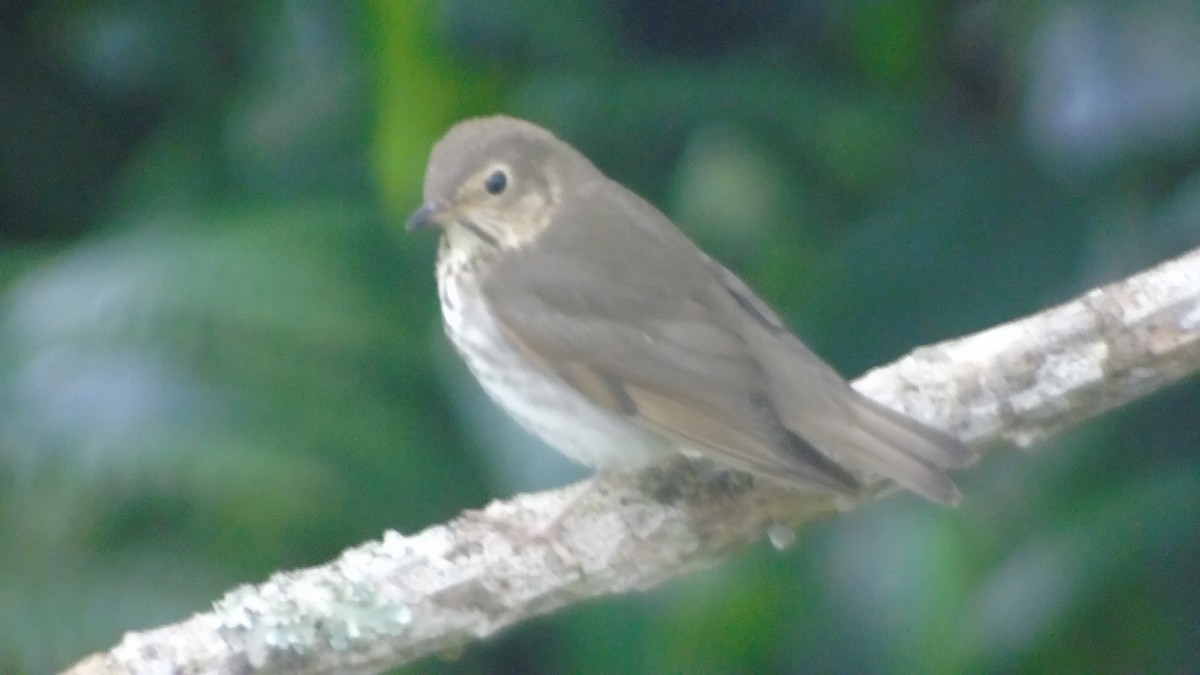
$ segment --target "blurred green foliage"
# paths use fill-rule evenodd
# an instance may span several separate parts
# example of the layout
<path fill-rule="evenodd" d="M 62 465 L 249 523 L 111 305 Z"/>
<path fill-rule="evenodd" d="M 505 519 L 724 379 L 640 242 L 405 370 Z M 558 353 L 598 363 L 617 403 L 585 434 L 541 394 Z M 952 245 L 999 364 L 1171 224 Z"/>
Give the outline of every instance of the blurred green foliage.
<path fill-rule="evenodd" d="M 1200 243 L 1200 9 L 1176 1 L 1064 3 L 648 0 L 535 2 L 210 3 L 129 1 L 118 3 L 8 2 L 0 35 L 0 672 L 49 672 L 116 641 L 123 632 L 185 618 L 233 585 L 322 560 L 389 527 L 411 532 L 515 491 L 558 485 L 584 473 L 536 445 L 484 400 L 440 335 L 432 274 L 434 241 L 401 237 L 399 223 L 418 202 L 427 149 L 458 118 L 501 111 L 539 121 L 579 147 L 609 174 L 652 200 L 772 301 L 809 342 L 848 375 L 888 360 L 913 346 L 996 324 L 1117 278 Z M 792 551 L 748 550 L 717 568 L 639 596 L 594 602 L 525 624 L 450 661 L 425 660 L 413 672 L 1147 672 L 1195 670 L 1200 656 L 1200 427 L 1196 423 L 1200 390 L 1190 381 L 1111 414 L 1028 454 L 1004 449 L 958 477 L 968 499 L 952 512 L 903 497 L 806 531 Z"/>

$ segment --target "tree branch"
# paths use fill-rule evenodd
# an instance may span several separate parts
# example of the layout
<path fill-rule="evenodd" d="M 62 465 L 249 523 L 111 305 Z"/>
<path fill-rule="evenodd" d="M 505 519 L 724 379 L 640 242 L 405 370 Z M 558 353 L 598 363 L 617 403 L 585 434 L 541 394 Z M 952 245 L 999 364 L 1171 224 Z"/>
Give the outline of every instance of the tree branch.
<path fill-rule="evenodd" d="M 770 533 L 777 535 L 853 504 L 711 473 L 693 465 L 675 465 L 637 474 L 608 474 L 566 488 L 499 501 L 408 537 L 391 531 L 323 566 L 276 574 L 260 585 L 235 588 L 207 612 L 173 625 L 127 635 L 110 651 L 92 655 L 66 672 L 74 674 L 188 672 L 223 673 L 372 673 L 488 637 L 517 622 L 587 598 L 645 589 L 719 560 L 722 555 Z M 963 338 L 918 349 L 895 363 L 872 371 L 854 383 L 862 392 L 980 447 L 1002 441 L 1026 445 L 1174 382 L 1200 369 L 1200 251 L 1196 251 L 1043 312 Z"/>

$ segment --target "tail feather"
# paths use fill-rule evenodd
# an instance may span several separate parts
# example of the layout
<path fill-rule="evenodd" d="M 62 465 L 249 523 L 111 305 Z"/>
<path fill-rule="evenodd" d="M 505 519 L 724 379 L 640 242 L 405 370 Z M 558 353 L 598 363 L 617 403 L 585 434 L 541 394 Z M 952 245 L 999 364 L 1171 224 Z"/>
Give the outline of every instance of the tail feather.
<path fill-rule="evenodd" d="M 842 439 L 843 445 L 839 450 L 843 455 L 849 456 L 856 465 L 879 476 L 886 478 L 934 502 L 949 505 L 957 505 L 961 496 L 956 486 L 944 472 L 898 447 L 894 443 L 871 436 L 861 430 L 856 430 Z"/>
<path fill-rule="evenodd" d="M 858 424 L 840 439 L 853 449 L 847 455 L 866 469 L 887 478 L 933 501 L 946 504 L 956 504 L 961 494 L 943 470 L 963 466 L 974 460 L 974 453 L 961 442 L 945 433 L 932 429 L 864 397 L 859 397 L 854 406 L 854 411 Z"/>
<path fill-rule="evenodd" d="M 975 454 L 958 440 L 889 409 L 859 394 L 796 337 L 789 333 L 781 320 L 740 279 L 714 262 L 716 276 L 731 296 L 727 311 L 738 320 L 742 336 L 761 365 L 778 418 L 788 430 L 836 462 L 853 470 L 861 468 L 897 483 L 933 501 L 948 504 L 956 504 L 961 495 L 944 470 L 970 464 Z"/>
<path fill-rule="evenodd" d="M 858 395 L 855 407 L 855 413 L 865 427 L 872 430 L 876 436 L 890 440 L 908 453 L 938 468 L 947 469 L 967 466 L 977 459 L 976 453 L 956 438 L 939 430 L 930 427 L 880 404 L 862 395 Z"/>

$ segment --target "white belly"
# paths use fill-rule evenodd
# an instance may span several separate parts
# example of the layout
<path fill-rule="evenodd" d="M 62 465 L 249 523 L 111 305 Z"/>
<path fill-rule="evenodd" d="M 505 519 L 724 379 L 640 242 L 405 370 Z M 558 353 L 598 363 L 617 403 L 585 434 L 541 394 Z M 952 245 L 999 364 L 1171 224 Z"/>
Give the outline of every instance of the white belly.
<path fill-rule="evenodd" d="M 595 468 L 628 469 L 643 466 L 675 452 L 674 444 L 624 417 L 595 405 L 555 376 L 530 367 L 525 359 L 502 334 L 480 293 L 473 287 L 474 277 L 468 274 L 438 274 L 445 330 L 469 368 L 489 396 L 524 427 L 571 459 Z"/>

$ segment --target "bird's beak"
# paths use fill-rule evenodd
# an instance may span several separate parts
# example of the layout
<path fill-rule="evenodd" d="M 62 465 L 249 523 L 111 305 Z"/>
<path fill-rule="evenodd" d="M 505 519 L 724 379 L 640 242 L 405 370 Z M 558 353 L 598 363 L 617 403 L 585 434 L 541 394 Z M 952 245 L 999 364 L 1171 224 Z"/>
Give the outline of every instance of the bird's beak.
<path fill-rule="evenodd" d="M 444 210 L 438 205 L 427 203 L 418 208 L 406 221 L 405 226 L 406 231 L 410 232 L 420 229 L 426 229 L 432 226 L 440 224 L 439 218 Z"/>

